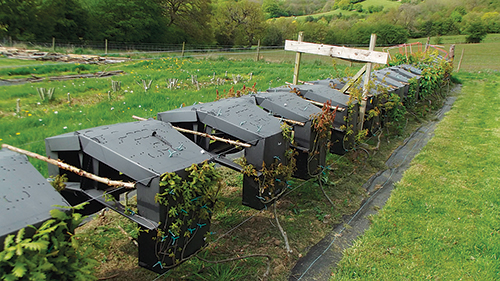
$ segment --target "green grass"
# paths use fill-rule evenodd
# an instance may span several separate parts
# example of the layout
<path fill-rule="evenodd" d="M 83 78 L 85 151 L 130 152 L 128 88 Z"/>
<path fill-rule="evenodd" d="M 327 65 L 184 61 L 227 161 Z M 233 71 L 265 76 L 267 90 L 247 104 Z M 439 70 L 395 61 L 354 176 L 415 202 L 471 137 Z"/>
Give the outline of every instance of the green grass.
<path fill-rule="evenodd" d="M 451 44 L 455 44 L 455 51 L 454 70 L 457 71 L 462 52 L 464 52 L 463 58 L 460 69 L 461 72 L 476 71 L 486 71 L 488 72 L 500 70 L 500 34 L 488 34 L 482 43 L 474 44 L 467 44 L 463 43 L 465 40 L 465 35 L 443 36 L 441 38 L 443 49 L 448 52 L 450 49 Z M 427 40 L 427 38 L 410 39 L 408 43 L 420 42 L 424 47 Z M 418 47 L 413 47 L 412 51 L 417 51 Z M 434 44 L 434 38 L 431 38 L 431 44 Z M 390 52 L 393 53 L 399 51 L 395 49 Z M 404 54 L 404 48 L 400 51 Z M 410 52 L 409 46 L 406 51 Z"/>
<path fill-rule="evenodd" d="M 499 128 L 500 114 L 498 110 L 500 106 L 500 75 L 496 73 L 484 73 L 478 74 L 464 73 L 455 76 L 464 82 L 463 88 L 453 108 L 438 126 L 433 138 L 423 150 L 413 161 L 411 166 L 393 192 L 391 197 L 380 214 L 373 218 L 373 224 L 363 237 L 357 240 L 352 248 L 348 249 L 334 274 L 333 280 L 359 279 L 364 280 L 417 280 L 430 279 L 453 280 L 498 280 L 500 276 L 500 195 L 497 190 L 500 185 L 499 169 L 500 157 L 500 132 Z"/>
<path fill-rule="evenodd" d="M 59 82 L 55 81 L 47 81 L 36 83 L 0 87 L 0 142 L 22 147 L 44 155 L 44 138 L 86 128 L 115 123 L 132 121 L 131 116 L 154 117 L 157 113 L 197 102 L 209 102 L 216 99 L 216 89 L 222 94 L 234 86 L 235 90 L 241 89 L 243 85 L 251 86 L 256 82 L 256 89 L 262 91 L 270 87 L 282 86 L 287 81 L 291 81 L 293 74 L 293 63 L 272 63 L 264 61 L 256 62 L 250 59 L 226 59 L 219 56 L 207 59 L 192 59 L 164 58 L 156 60 L 140 60 L 108 66 L 89 66 L 91 71 L 124 69 L 126 74 L 108 78 L 77 79 Z M 334 69 L 327 63 L 317 59 L 304 61 L 300 78 L 304 80 L 322 79 L 333 76 L 344 76 L 346 67 L 341 65 Z M 0 78 L 17 78 L 43 70 L 45 76 L 54 76 L 65 74 L 67 67 L 78 67 L 78 65 L 70 64 L 66 66 L 55 65 L 33 66 L 18 75 L 0 74 Z M 55 101 L 41 101 L 36 91 L 36 87 L 55 88 Z M 111 80 L 122 81 L 122 91 L 112 94 L 112 99 L 108 100 L 108 91 L 111 91 Z M 178 87 L 172 90 L 166 87 L 168 78 L 179 78 Z M 210 81 L 213 77 L 226 79 L 225 74 L 227 69 L 227 79 L 225 85 L 218 86 Z M 151 89 L 145 92 L 141 80 L 153 80 Z M 191 75 L 197 75 L 200 86 L 199 91 L 191 83 Z M 242 75 L 242 82 L 236 85 L 231 84 L 232 76 Z M 46 175 L 45 164 L 36 164 L 38 169 Z M 16 113 L 16 99 L 20 99 L 20 113 Z M 1 69 L 6 72 L 15 71 L 20 68 L 13 67 Z M 70 106 L 67 101 L 68 92 L 72 101 Z M 4 63 L 5 59 L 0 59 L 0 63 Z M 253 80 L 249 80 L 251 72 Z"/>
<path fill-rule="evenodd" d="M 51 65 L 49 64 L 68 64 L 66 63 L 60 63 L 49 61 L 26 60 L 16 59 L 5 59 L 8 57 L 4 57 L 0 56 L 0 69 L 3 68 L 9 67 L 30 66 Z"/>
<path fill-rule="evenodd" d="M 384 9 L 389 9 L 398 7 L 402 4 L 398 1 L 380 0 L 367 0 L 359 3 L 362 4 L 364 10 L 365 9 L 370 6 L 384 6 Z M 340 14 L 345 15 L 349 15 L 356 14 L 367 15 L 364 13 L 359 13 L 356 11 L 347 11 L 339 9 L 336 10 L 319 13 L 318 13 L 310 15 L 298 16 L 296 18 L 301 21 L 304 21 L 308 16 L 312 16 L 315 18 L 320 18 L 324 16 L 333 15 L 338 15 Z"/>
<path fill-rule="evenodd" d="M 441 43 L 440 43 L 436 45 L 449 44 L 465 44 L 466 40 L 466 38 L 465 40 L 466 35 L 448 35 L 444 36 L 439 36 Z M 500 34 L 488 34 L 483 40 L 481 43 L 496 43 L 500 42 Z M 418 42 L 420 42 L 424 44 L 426 43 L 427 38 L 413 38 L 408 40 L 409 43 Z M 438 37 L 431 37 L 430 45 L 431 44 L 435 44 L 439 42 L 436 42 L 436 41 Z M 474 44 L 468 44 L 471 45 L 476 45 Z"/>

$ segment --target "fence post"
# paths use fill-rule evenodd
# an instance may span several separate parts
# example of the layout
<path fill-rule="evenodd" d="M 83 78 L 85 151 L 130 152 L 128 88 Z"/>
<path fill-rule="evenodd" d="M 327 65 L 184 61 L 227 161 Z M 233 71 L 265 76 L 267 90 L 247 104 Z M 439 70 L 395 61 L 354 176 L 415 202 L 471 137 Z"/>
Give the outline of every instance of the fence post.
<path fill-rule="evenodd" d="M 293 84 L 296 85 L 298 84 L 299 76 L 299 72 L 301 56 L 302 53 L 301 52 L 297 52 L 296 55 L 295 66 L 293 80 Z M 303 32 L 299 32 L 298 38 L 298 42 L 302 42 L 303 38 Z"/>
<path fill-rule="evenodd" d="M 449 60 L 453 63 L 455 55 L 455 44 L 453 44 L 450 46 L 449 55 Z"/>
<path fill-rule="evenodd" d="M 258 39 L 257 52 L 256 61 L 258 62 L 260 58 L 259 59 L 260 55 L 260 39 Z"/>
<path fill-rule="evenodd" d="M 55 52 L 55 37 L 53 37 L 52 40 L 52 51 Z"/>
<path fill-rule="evenodd" d="M 372 66 L 372 62 L 371 64 L 370 62 L 366 64 L 366 70 L 364 82 L 363 87 L 363 92 L 360 110 L 359 115 L 359 122 L 358 131 L 361 131 L 363 128 L 364 120 L 366 109 L 367 102 L 368 88 L 371 74 Z M 377 37 L 376 34 L 371 34 L 371 36 L 369 48 L 370 51 L 374 51 Z"/>
<path fill-rule="evenodd" d="M 427 37 L 427 42 L 426 43 L 424 52 L 427 52 L 429 47 L 430 41 L 430 37 Z"/>
<path fill-rule="evenodd" d="M 108 51 L 108 41 L 109 40 L 105 39 L 105 55 L 107 55 Z"/>
<path fill-rule="evenodd" d="M 18 98 L 16 102 L 16 109 L 17 117 L 20 117 L 20 98 Z"/>
<path fill-rule="evenodd" d="M 457 71 L 458 72 L 459 72 L 461 67 L 462 61 L 464 54 L 465 47 L 464 49 L 463 47 L 462 52 L 458 66 Z"/>
<path fill-rule="evenodd" d="M 184 57 L 185 47 L 185 42 L 183 42 L 181 55 L 182 59 Z"/>

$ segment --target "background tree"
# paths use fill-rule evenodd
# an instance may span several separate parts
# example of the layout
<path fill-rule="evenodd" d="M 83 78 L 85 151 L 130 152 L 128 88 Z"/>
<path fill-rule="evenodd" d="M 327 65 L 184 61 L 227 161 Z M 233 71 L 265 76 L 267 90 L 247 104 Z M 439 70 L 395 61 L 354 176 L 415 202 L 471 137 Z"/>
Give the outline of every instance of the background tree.
<path fill-rule="evenodd" d="M 37 16 L 40 4 L 42 3 L 36 0 L 0 0 L 0 25 L 7 29 L 5 33 L 6 35 L 11 37 L 15 40 L 35 40 L 38 34 L 42 28 L 37 20 Z"/>
<path fill-rule="evenodd" d="M 481 21 L 474 21 L 469 24 L 465 30 L 465 34 L 467 34 L 466 38 L 466 42 L 469 43 L 479 43 L 486 37 L 487 33 L 486 28 Z"/>
<path fill-rule="evenodd" d="M 212 29 L 210 25 L 211 19 L 211 0 L 155 0 L 161 9 L 166 20 L 166 27 L 177 34 L 180 31 L 186 34 L 186 41 L 197 43 L 208 42 L 213 39 Z"/>
<path fill-rule="evenodd" d="M 50 27 L 51 32 L 49 32 L 47 24 L 45 25 L 46 29 L 44 33 L 48 37 L 55 37 L 62 40 L 75 41 L 86 36 L 88 28 L 88 16 L 87 11 L 82 7 L 78 1 L 74 0 L 49 0 L 43 2 L 43 16 L 47 19 L 47 23 L 52 23 Z"/>
<path fill-rule="evenodd" d="M 262 9 L 265 14 L 266 18 L 276 18 L 284 16 L 288 16 L 288 14 L 282 7 L 278 1 L 274 0 L 264 0 L 262 5 Z"/>
<path fill-rule="evenodd" d="M 250 47 L 256 42 L 258 38 L 261 38 L 265 30 L 264 17 L 261 7 L 258 3 L 245 0 L 237 2 L 229 1 L 221 4 L 214 17 L 214 21 L 216 28 L 215 35 L 219 45 L 237 45 Z"/>
<path fill-rule="evenodd" d="M 495 11 L 491 12 L 487 12 L 481 17 L 481 21 L 482 21 L 488 33 L 499 33 L 500 31 L 500 13 Z"/>
<path fill-rule="evenodd" d="M 165 35 L 166 25 L 160 9 L 155 1 L 147 0 L 103 0 L 99 1 L 95 1 L 90 8 L 91 14 L 90 29 L 91 31 L 89 35 L 90 39 L 100 41 L 105 39 L 122 42 L 164 42 L 168 40 Z"/>

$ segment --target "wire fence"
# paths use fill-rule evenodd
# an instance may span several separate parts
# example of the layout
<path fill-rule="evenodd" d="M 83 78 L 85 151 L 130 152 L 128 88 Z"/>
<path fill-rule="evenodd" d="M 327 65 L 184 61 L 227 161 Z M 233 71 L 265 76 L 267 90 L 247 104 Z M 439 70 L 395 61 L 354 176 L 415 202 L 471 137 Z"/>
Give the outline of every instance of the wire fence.
<path fill-rule="evenodd" d="M 17 46 L 29 48 L 37 48 L 54 49 L 58 48 L 71 49 L 84 49 L 99 50 L 103 52 L 109 51 L 114 52 L 118 51 L 131 52 L 181 52 L 183 51 L 193 53 L 226 52 L 246 51 L 259 49 L 268 50 L 283 49 L 285 46 L 264 46 L 238 47 L 226 45 L 206 44 L 176 44 L 154 43 L 121 42 L 109 41 L 88 41 L 84 40 L 78 41 L 68 41 L 62 42 L 57 40 L 57 39 L 52 42 L 30 41 L 20 41 L 6 40 L 4 39 L 0 45 L 0 46 L 13 47 Z"/>
<path fill-rule="evenodd" d="M 115 52 L 181 52 L 183 51 L 193 53 L 226 52 L 246 51 L 259 49 L 264 50 L 270 50 L 283 49 L 285 45 L 273 46 L 260 46 L 254 45 L 250 47 L 212 44 L 192 44 L 188 43 L 182 44 L 153 43 L 133 42 L 121 42 L 108 40 L 102 41 L 91 41 L 87 40 L 69 41 L 62 41 L 55 38 L 52 42 L 36 41 L 15 41 L 5 38 L 0 42 L 0 46 L 9 46 L 7 47 L 19 46 L 29 48 L 38 48 L 53 49 L 57 48 L 70 49 L 85 49 L 98 50 L 104 52 L 108 51 Z M 368 47 L 369 44 L 340 44 L 346 47 L 356 47 L 361 48 Z M 393 45 L 384 45 L 378 44 L 377 47 L 388 47 Z"/>

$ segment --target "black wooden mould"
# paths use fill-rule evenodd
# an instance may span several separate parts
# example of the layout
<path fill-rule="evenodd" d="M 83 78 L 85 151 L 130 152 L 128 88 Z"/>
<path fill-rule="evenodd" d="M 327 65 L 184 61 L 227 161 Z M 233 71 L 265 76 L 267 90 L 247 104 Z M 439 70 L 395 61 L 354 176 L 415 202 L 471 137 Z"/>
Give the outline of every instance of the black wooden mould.
<path fill-rule="evenodd" d="M 257 105 L 254 97 L 242 97 L 225 99 L 214 102 L 186 107 L 164 112 L 158 113 L 158 120 L 170 122 L 176 126 L 191 130 L 240 141 L 252 145 L 244 150 L 247 163 L 253 165 L 257 171 L 261 171 L 265 165 L 269 168 L 280 163 L 288 165 L 286 153 L 290 145 L 284 139 L 281 128 L 280 120 L 262 109 Z M 264 190 L 261 183 L 264 179 L 263 175 L 259 174 L 259 180 L 252 176 L 244 175 L 243 185 L 242 204 L 259 210 L 264 208 L 274 200 L 288 185 L 285 180 L 278 178 L 274 184 L 274 191 Z M 221 142 L 210 142 L 210 139 L 204 138 L 194 135 L 189 135 L 191 139 L 200 146 L 211 153 L 221 155 L 231 154 L 240 151 L 232 145 Z M 241 172 L 244 168 L 233 163 L 222 162 L 220 163 Z"/>
<path fill-rule="evenodd" d="M 294 143 L 292 147 L 297 153 L 296 159 L 297 167 L 294 177 L 303 179 L 307 179 L 317 174 L 325 166 L 326 158 L 326 140 L 319 138 L 312 125 L 313 119 L 315 115 L 321 114 L 321 109 L 311 104 L 307 101 L 297 96 L 284 92 L 272 92 L 260 93 L 251 96 L 254 96 L 258 105 L 271 114 L 276 117 L 284 118 L 295 121 L 301 122 L 304 124 L 291 123 L 294 135 Z"/>
<path fill-rule="evenodd" d="M 56 206 L 70 206 L 67 202 L 31 164 L 26 156 L 6 149 L 0 149 L 0 198 L 3 212 L 0 221 L 0 252 L 4 246 L 4 240 L 9 234 L 14 234 L 19 230 L 29 225 L 37 227 L 41 226 L 45 221 L 51 218 L 50 210 L 57 208 Z M 35 233 L 33 228 L 26 228 L 26 236 L 30 236 Z"/>
<path fill-rule="evenodd" d="M 139 236 L 139 265 L 159 273 L 164 272 L 168 266 L 172 266 L 176 262 L 164 252 L 159 252 L 159 244 L 171 245 L 175 247 L 185 247 L 185 251 L 176 255 L 175 259 L 181 260 L 193 254 L 205 244 L 204 236 L 209 231 L 210 221 L 194 222 L 183 227 L 183 231 L 196 228 L 192 238 L 188 240 L 184 237 L 166 237 L 161 242 L 156 239 L 158 227 L 166 233 L 172 221 L 168 216 L 166 207 L 154 201 L 156 194 L 164 192 L 164 188 L 159 185 L 161 174 L 173 172 L 184 178 L 186 174 L 185 169 L 196 163 L 201 163 L 210 159 L 213 156 L 196 145 L 172 127 L 169 123 L 153 120 L 103 126 L 52 137 L 46 139 L 46 151 L 48 156 L 65 162 L 99 176 L 117 180 L 136 182 L 138 212 L 134 213 L 128 207 L 121 204 L 116 200 L 109 200 L 110 195 L 118 200 L 120 194 L 129 191 L 128 189 L 111 187 L 74 174 L 68 174 L 68 184 L 62 195 L 73 205 L 87 201 L 91 203 L 83 212 L 92 213 L 107 207 L 137 223 L 142 230 Z M 67 173 L 54 166 L 49 166 L 49 175 L 58 175 Z"/>
<path fill-rule="evenodd" d="M 354 136 L 357 129 L 357 123 L 359 112 L 359 106 L 356 100 L 351 100 L 349 94 L 344 94 L 337 90 L 332 88 L 329 80 L 311 81 L 304 85 L 293 85 L 269 89 L 268 92 L 283 92 L 297 95 L 307 100 L 321 104 L 331 102 L 332 107 L 338 108 L 332 130 L 330 144 L 330 152 L 342 155 L 352 148 L 354 141 Z M 351 129 L 354 133 L 347 135 L 346 132 Z"/>

